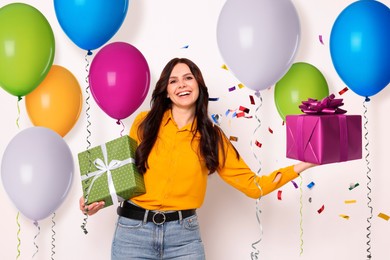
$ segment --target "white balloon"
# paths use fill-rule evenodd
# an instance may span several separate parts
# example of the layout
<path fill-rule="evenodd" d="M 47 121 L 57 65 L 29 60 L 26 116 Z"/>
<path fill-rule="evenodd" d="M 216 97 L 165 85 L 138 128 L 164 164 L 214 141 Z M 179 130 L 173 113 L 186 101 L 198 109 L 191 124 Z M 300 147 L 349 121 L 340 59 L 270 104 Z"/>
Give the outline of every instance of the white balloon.
<path fill-rule="evenodd" d="M 2 182 L 6 192 L 18 210 L 25 216 L 33 221 L 37 221 L 45 218 L 55 211 L 61 204 L 66 197 L 70 188 L 73 179 L 74 165 L 72 154 L 68 146 L 61 136 L 52 130 L 44 127 L 30 127 L 20 132 L 10 141 L 5 150 L 3 155 L 1 167 L 1 174 Z"/>
<path fill-rule="evenodd" d="M 227 66 L 237 78 L 248 88 L 258 91 L 271 87 L 288 71 L 294 61 L 295 55 L 299 46 L 300 36 L 300 26 L 298 14 L 293 4 L 290 0 L 227 0 L 220 13 L 217 26 L 217 41 L 220 52 Z"/>

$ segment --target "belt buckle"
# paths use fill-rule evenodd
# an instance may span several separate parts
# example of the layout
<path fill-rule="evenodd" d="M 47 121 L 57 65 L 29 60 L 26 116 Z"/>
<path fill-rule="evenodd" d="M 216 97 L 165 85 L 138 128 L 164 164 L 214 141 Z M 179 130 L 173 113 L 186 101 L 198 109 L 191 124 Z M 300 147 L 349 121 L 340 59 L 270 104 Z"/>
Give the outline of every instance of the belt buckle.
<path fill-rule="evenodd" d="M 153 223 L 157 225 L 161 225 L 165 223 L 166 221 L 166 215 L 162 212 L 159 211 L 155 212 L 152 218 Z M 161 221 L 157 221 L 159 220 L 155 218 L 157 217 L 158 219 L 158 216 L 162 216 L 162 217 Z"/>

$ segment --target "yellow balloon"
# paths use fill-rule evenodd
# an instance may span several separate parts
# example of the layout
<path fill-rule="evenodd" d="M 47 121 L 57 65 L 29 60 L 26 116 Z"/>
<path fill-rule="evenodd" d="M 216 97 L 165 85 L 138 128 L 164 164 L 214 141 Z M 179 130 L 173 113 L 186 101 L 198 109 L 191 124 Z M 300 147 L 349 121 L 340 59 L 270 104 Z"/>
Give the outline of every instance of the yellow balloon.
<path fill-rule="evenodd" d="M 82 95 L 79 83 L 73 74 L 65 68 L 57 65 L 53 65 L 45 78 L 36 89 L 27 95 L 25 99 L 27 112 L 32 123 L 36 126 L 42 126 L 53 130 L 63 137 L 73 128 L 79 117 L 82 106 Z"/>

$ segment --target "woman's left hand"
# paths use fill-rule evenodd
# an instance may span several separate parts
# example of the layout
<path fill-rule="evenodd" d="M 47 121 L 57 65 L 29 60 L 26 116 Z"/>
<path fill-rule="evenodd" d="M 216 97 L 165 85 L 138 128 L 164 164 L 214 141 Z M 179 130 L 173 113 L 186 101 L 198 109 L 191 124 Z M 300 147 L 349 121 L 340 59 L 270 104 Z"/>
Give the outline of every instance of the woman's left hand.
<path fill-rule="evenodd" d="M 89 205 L 85 205 L 84 197 L 81 197 L 79 201 L 79 205 L 80 209 L 83 213 L 84 214 L 86 214 L 90 216 L 96 213 L 103 208 L 105 204 L 104 201 L 96 202 L 93 203 Z"/>

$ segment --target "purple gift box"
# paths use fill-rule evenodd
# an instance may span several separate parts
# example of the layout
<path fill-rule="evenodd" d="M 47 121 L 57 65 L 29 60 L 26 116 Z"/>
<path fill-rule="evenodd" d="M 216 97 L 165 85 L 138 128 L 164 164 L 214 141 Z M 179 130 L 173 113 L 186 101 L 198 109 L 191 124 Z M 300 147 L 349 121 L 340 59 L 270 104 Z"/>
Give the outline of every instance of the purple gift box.
<path fill-rule="evenodd" d="M 307 114 L 299 115 L 290 115 L 286 116 L 286 135 L 287 143 L 286 154 L 287 158 L 318 164 L 325 164 L 353 160 L 362 158 L 362 127 L 360 115 L 343 115 L 347 111 L 337 108 L 343 104 L 339 99 L 334 99 L 334 94 L 320 101 L 312 99 L 306 100 L 300 108 Z M 323 104 L 324 110 L 318 109 Z M 315 109 L 316 113 L 306 111 L 313 111 Z M 332 104 L 337 104 L 333 108 Z"/>

